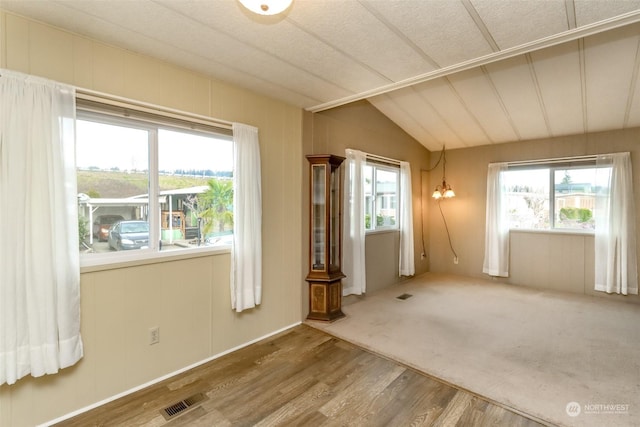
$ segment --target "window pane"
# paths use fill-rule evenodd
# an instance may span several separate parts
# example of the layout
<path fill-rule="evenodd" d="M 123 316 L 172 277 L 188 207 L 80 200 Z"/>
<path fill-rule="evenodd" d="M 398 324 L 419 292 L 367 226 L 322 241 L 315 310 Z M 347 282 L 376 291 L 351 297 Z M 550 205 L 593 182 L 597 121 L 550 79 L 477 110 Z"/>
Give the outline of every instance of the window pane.
<path fill-rule="evenodd" d="M 162 250 L 169 250 L 214 245 L 231 244 L 233 239 L 233 189 L 232 185 L 233 153 L 233 144 L 231 140 L 205 135 L 172 130 L 160 129 L 158 133 L 159 159 L 159 185 L 160 189 L 161 231 Z"/>
<path fill-rule="evenodd" d="M 534 169 L 532 170 L 513 170 L 505 172 L 506 185 L 508 196 L 508 202 L 509 220 L 510 228 L 533 229 L 550 229 L 549 212 L 549 169 Z"/>
<path fill-rule="evenodd" d="M 376 197 L 375 201 L 376 221 L 376 228 L 385 227 L 394 227 L 396 224 L 397 215 L 396 215 L 398 179 L 398 172 L 376 168 L 376 175 L 375 188 Z"/>
<path fill-rule="evenodd" d="M 148 198 L 149 178 L 148 131 L 115 125 L 82 120 L 76 122 L 76 157 L 77 169 L 79 228 L 81 251 L 88 253 L 101 253 L 113 250 L 141 249 L 149 247 L 149 236 L 148 221 L 149 203 Z"/>
<path fill-rule="evenodd" d="M 374 204 L 373 191 L 373 167 L 366 165 L 365 164 L 363 174 L 364 172 L 364 184 L 365 206 L 365 230 L 373 230 L 375 226 L 375 222 L 372 222 L 371 219 L 374 211 L 373 202 Z"/>
<path fill-rule="evenodd" d="M 580 169 L 554 170 L 554 190 L 555 198 L 554 203 L 555 217 L 555 227 L 566 229 L 578 229 L 595 230 L 595 222 L 593 216 L 595 205 L 595 192 L 596 186 L 595 182 L 596 168 L 583 168 Z"/>

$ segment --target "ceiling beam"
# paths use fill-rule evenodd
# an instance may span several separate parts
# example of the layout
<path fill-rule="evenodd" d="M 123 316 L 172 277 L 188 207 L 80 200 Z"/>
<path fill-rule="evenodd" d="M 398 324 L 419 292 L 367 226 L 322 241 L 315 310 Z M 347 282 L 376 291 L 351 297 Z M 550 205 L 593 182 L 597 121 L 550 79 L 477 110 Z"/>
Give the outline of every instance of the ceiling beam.
<path fill-rule="evenodd" d="M 534 41 L 466 61 L 386 85 L 314 106 L 305 109 L 311 112 L 319 112 L 371 97 L 387 93 L 392 91 L 446 76 L 459 72 L 496 62 L 502 60 L 572 41 L 635 23 L 640 22 L 640 9 L 608 19 L 576 28 Z"/>

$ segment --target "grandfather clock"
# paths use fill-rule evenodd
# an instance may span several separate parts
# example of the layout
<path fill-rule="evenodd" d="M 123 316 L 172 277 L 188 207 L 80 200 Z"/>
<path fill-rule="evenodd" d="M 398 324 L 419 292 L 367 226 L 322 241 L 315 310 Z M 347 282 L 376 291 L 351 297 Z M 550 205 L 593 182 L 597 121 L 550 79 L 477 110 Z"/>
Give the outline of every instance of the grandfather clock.
<path fill-rule="evenodd" d="M 342 289 L 341 279 L 345 277 L 341 270 L 342 244 L 342 179 L 340 166 L 345 158 L 332 155 L 308 155 L 307 158 L 310 163 L 310 254 L 309 273 L 306 280 L 309 284 L 309 314 L 307 318 L 315 320 L 331 321 L 344 316 L 341 309 Z"/>

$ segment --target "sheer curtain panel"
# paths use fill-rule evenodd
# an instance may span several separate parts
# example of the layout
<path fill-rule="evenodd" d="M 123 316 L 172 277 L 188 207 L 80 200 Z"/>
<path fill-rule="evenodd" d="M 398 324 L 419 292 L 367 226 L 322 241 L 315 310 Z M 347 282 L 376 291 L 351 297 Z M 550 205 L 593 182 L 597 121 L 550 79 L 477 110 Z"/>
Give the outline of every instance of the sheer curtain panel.
<path fill-rule="evenodd" d="M 233 181 L 234 195 L 234 243 L 232 251 L 231 282 L 231 298 L 232 308 L 238 312 L 254 307 L 261 303 L 262 283 L 262 246 L 261 239 L 262 235 L 261 226 L 262 214 L 261 191 L 261 167 L 258 128 L 234 122 L 233 127 L 234 151 L 234 177 Z"/>
<path fill-rule="evenodd" d="M 412 190 L 410 163 L 402 161 L 400 164 L 400 220 L 399 224 L 400 230 L 399 272 L 399 276 L 411 276 L 415 274 L 414 248 L 413 227 Z"/>
<path fill-rule="evenodd" d="M 60 369 L 73 365 L 84 355 L 80 333 L 79 246 L 75 160 L 75 89 L 65 85 L 7 70 L 0 70 L 0 332 L 0 383 L 12 384 L 29 373 L 34 377 L 56 373 Z"/>
<path fill-rule="evenodd" d="M 631 160 L 629 152 L 601 155 L 597 157 L 596 181 L 598 186 L 606 191 L 598 191 L 596 198 L 595 265 L 595 289 L 602 292 L 624 294 L 638 294 L 637 260 L 636 249 L 635 212 Z"/>
<path fill-rule="evenodd" d="M 509 273 L 509 236 L 508 207 L 506 197 L 505 173 L 508 167 L 508 163 L 494 163 L 489 165 L 487 179 L 486 221 L 485 238 L 485 253 L 483 267 L 483 272 L 491 276 L 508 277 Z"/>
<path fill-rule="evenodd" d="M 352 294 L 359 295 L 363 294 L 366 290 L 365 249 L 365 224 L 364 219 L 365 215 L 364 178 L 363 170 L 366 162 L 366 154 L 362 151 L 346 149 L 346 161 L 342 166 L 346 168 L 344 176 L 344 209 L 346 216 L 343 227 L 343 272 L 346 276 L 343 280 L 343 296 Z"/>

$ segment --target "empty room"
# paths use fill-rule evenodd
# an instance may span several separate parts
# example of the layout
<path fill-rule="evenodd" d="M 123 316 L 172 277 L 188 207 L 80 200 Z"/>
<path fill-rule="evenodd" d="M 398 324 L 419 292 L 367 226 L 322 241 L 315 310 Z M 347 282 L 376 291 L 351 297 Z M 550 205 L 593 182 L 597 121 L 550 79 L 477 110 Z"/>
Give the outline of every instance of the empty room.
<path fill-rule="evenodd" d="M 359 426 L 451 425 L 558 426 L 640 426 L 640 303 L 637 274 L 640 189 L 640 0 L 0 0 L 0 426 L 46 425 Z"/>

